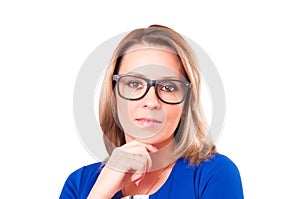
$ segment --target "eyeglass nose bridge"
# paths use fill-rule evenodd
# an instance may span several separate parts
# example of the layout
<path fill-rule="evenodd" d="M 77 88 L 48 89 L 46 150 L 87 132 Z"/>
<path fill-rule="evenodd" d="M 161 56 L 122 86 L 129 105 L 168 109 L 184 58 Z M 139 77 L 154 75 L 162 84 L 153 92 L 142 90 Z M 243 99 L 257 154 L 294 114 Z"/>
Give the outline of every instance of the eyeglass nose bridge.
<path fill-rule="evenodd" d="M 149 87 L 154 86 L 155 87 L 157 83 L 157 80 L 152 80 L 148 79 L 150 80 L 146 80 L 147 84 L 147 87 L 151 88 Z"/>
<path fill-rule="evenodd" d="M 156 97 L 158 97 L 160 100 L 160 98 L 157 92 L 157 85 L 158 81 L 156 80 L 152 80 L 148 79 L 144 81 L 148 82 L 147 83 L 147 88 L 143 96 L 142 97 L 142 98 L 146 96 L 148 93 L 151 87 L 153 86 L 155 91 Z"/>

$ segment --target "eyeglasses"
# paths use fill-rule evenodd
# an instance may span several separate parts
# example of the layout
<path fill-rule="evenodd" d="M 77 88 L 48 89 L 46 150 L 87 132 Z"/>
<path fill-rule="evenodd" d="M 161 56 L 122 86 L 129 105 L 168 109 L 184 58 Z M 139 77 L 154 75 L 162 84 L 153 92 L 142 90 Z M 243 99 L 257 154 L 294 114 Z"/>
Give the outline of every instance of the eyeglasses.
<path fill-rule="evenodd" d="M 144 97 L 148 92 L 151 86 L 154 86 L 156 95 L 162 102 L 169 104 L 178 104 L 182 102 L 185 98 L 191 86 L 189 82 L 185 80 L 168 79 L 156 80 L 152 80 L 142 77 L 134 75 L 128 74 L 121 74 L 119 75 L 113 75 L 113 79 L 117 84 L 117 89 L 119 96 L 127 100 L 138 100 Z"/>

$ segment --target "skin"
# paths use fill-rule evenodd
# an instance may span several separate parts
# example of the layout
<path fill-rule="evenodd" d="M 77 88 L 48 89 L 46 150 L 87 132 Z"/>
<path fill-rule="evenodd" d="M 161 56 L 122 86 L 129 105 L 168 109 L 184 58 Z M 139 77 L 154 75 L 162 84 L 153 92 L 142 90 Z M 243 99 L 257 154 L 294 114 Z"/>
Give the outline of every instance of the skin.
<path fill-rule="evenodd" d="M 125 131 L 126 143 L 137 139 L 141 142 L 154 145 L 158 149 L 165 145 L 173 139 L 173 133 L 175 130 L 182 114 L 182 103 L 175 105 L 167 104 L 159 100 L 155 93 L 154 87 L 150 87 L 150 89 L 145 97 L 136 101 L 129 101 L 120 97 L 117 95 L 118 116 L 121 123 Z M 152 79 L 162 79 L 171 77 L 175 79 L 183 78 L 181 74 L 182 68 L 175 54 L 166 49 L 161 50 L 161 46 L 160 49 L 147 48 L 142 50 L 134 50 L 124 56 L 120 67 L 119 74 L 133 74 L 143 76 Z M 146 125 L 136 120 L 142 118 L 158 120 L 161 123 L 156 123 L 148 127 L 150 122 L 149 121 Z M 136 131 L 145 132 L 145 135 L 138 136 Z M 147 135 L 147 129 L 155 133 Z"/>
<path fill-rule="evenodd" d="M 173 140 L 173 134 L 179 122 L 182 113 L 183 103 L 174 105 L 167 104 L 159 100 L 155 93 L 154 87 L 151 87 L 146 96 L 139 100 L 126 100 L 122 98 L 116 93 L 117 98 L 118 116 L 125 133 L 126 144 L 118 148 L 124 152 L 130 154 L 140 154 L 144 156 L 138 164 L 133 162 L 130 156 L 123 156 L 117 159 L 118 163 L 124 163 L 125 167 L 124 171 L 117 170 L 106 165 L 101 172 L 88 198 L 98 199 L 111 198 L 117 191 L 126 189 L 126 194 L 142 194 L 146 192 L 151 188 L 150 194 L 154 192 L 161 187 L 170 173 L 174 164 L 173 162 L 165 168 L 162 176 L 162 169 L 151 172 L 147 172 L 151 167 L 151 159 L 149 154 L 155 152 Z M 168 77 L 179 79 L 183 73 L 182 68 L 176 55 L 166 48 L 162 47 L 157 48 L 146 46 L 134 46 L 128 50 L 132 50 L 137 48 L 146 47 L 142 50 L 135 50 L 125 55 L 124 56 L 120 65 L 119 74 L 125 74 L 132 73 L 144 76 L 150 79 L 162 79 Z M 118 152 L 115 150 L 110 158 L 114 158 Z M 130 170 L 135 172 L 127 172 L 126 169 Z M 148 73 L 149 71 L 159 71 L 155 72 Z M 160 175 L 159 181 L 156 181 Z M 155 184 L 153 188 L 150 187 Z"/>

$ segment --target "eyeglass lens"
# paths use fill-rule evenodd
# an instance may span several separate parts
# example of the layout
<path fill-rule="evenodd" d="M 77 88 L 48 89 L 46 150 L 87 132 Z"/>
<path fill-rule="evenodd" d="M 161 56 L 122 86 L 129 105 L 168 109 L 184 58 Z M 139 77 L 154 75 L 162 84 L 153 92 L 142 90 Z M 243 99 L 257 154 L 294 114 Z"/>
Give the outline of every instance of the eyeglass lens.
<path fill-rule="evenodd" d="M 134 76 L 122 76 L 119 80 L 118 84 L 119 94 L 124 98 L 133 100 L 142 98 L 148 92 L 150 84 L 148 87 L 146 80 L 142 78 Z M 183 82 L 179 80 L 158 80 L 157 83 L 155 87 L 156 93 L 160 99 L 166 102 L 171 103 L 177 103 L 182 101 L 184 97 L 186 88 L 184 82 Z"/>

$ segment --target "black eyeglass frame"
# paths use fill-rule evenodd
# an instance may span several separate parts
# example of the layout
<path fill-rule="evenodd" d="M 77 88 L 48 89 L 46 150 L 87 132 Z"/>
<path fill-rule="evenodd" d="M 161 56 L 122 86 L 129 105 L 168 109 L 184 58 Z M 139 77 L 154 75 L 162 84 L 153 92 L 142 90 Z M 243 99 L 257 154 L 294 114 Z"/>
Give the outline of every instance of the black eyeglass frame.
<path fill-rule="evenodd" d="M 116 84 L 119 96 L 124 99 L 129 100 L 137 100 L 141 99 L 146 96 L 151 86 L 154 86 L 156 96 L 163 102 L 167 104 L 179 104 L 183 102 L 186 97 L 189 93 L 191 87 L 191 83 L 185 80 L 170 79 L 152 80 L 140 76 L 128 74 L 119 74 L 117 75 L 113 75 L 113 81 L 116 81 Z M 144 94 L 140 97 L 136 98 L 127 98 L 121 95 L 119 87 L 119 81 L 124 77 L 133 77 L 142 79 L 147 83 L 147 87 Z M 185 88 L 183 99 L 178 102 L 168 102 L 164 100 L 159 96 L 158 91 L 158 84 L 162 82 L 166 82 L 167 81 L 175 81 L 183 83 L 186 89 Z"/>

